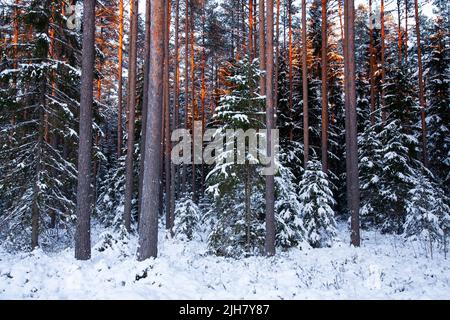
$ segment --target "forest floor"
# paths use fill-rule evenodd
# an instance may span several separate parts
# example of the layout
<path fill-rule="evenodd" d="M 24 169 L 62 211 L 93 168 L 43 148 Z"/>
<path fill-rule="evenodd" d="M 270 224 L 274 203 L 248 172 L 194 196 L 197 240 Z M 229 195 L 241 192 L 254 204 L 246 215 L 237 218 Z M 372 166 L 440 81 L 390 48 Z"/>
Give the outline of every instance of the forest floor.
<path fill-rule="evenodd" d="M 113 244 L 104 245 L 109 234 L 94 228 L 93 233 L 94 246 L 91 260 L 86 262 L 76 261 L 73 257 L 73 248 L 57 253 L 45 253 L 39 249 L 29 253 L 9 254 L 0 245 L 0 299 L 298 299 L 450 299 L 450 262 L 437 249 L 432 259 L 426 251 L 424 244 L 406 241 L 398 236 L 384 235 L 371 231 L 363 231 L 363 241 L 361 249 L 348 246 L 346 225 L 340 224 L 340 240 L 332 248 L 299 250 L 293 249 L 287 252 L 280 252 L 273 258 L 253 257 L 238 260 L 207 255 L 205 242 L 198 241 L 185 242 L 166 238 L 161 234 L 159 246 L 159 258 L 136 262 L 135 255 L 137 239 L 133 237 L 127 241 L 107 241 Z"/>

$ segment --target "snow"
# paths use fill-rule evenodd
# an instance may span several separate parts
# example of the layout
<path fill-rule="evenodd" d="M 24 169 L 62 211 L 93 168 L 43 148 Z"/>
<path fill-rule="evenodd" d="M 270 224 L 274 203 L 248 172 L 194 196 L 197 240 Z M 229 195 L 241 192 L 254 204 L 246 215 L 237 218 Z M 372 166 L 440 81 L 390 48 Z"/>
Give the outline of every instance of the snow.
<path fill-rule="evenodd" d="M 167 239 L 161 230 L 159 246 L 159 258 L 137 263 L 135 256 L 137 240 L 133 235 L 128 241 L 119 241 L 101 251 L 108 233 L 99 234 L 99 228 L 93 228 L 94 244 L 91 261 L 75 261 L 72 248 L 58 253 L 44 253 L 40 248 L 31 253 L 10 254 L 0 245 L 0 299 L 203 299 L 423 299 L 450 299 L 450 264 L 437 249 L 432 259 L 426 256 L 422 243 L 408 241 L 398 236 L 382 235 L 376 232 L 363 232 L 363 245 L 360 249 L 348 246 L 348 231 L 346 225 L 339 224 L 339 240 L 331 248 L 299 250 L 293 249 L 287 252 L 279 252 L 274 258 L 254 257 L 237 260 L 207 255 L 205 243 L 198 241 L 185 242 L 174 239 Z"/>

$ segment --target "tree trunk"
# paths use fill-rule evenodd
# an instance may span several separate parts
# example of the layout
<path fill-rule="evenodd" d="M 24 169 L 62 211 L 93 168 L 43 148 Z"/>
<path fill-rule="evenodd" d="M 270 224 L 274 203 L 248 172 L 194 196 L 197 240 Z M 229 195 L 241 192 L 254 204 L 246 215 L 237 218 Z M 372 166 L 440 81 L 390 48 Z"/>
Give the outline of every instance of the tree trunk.
<path fill-rule="evenodd" d="M 427 143 L 426 115 L 426 104 L 424 88 L 423 71 L 422 56 L 421 47 L 420 24 L 420 20 L 418 6 L 418 0 L 415 0 L 415 22 L 416 36 L 417 48 L 418 70 L 419 94 L 419 99 L 421 110 L 421 127 L 422 151 L 423 163 L 426 168 L 428 166 Z"/>
<path fill-rule="evenodd" d="M 280 26 L 279 28 L 280 22 L 280 4 L 281 0 L 277 0 L 277 4 L 276 27 L 275 44 L 276 48 L 275 55 L 275 70 L 274 79 L 275 83 L 274 88 L 275 92 L 274 93 L 274 112 L 275 116 L 277 113 L 278 97 L 278 86 L 279 64 L 279 46 Z M 277 117 L 275 117 L 275 121 L 274 125 L 276 128 L 276 125 Z"/>
<path fill-rule="evenodd" d="M 170 61 L 169 52 L 170 32 L 171 14 L 171 0 L 166 0 L 165 27 L 164 61 L 164 105 L 165 109 L 164 118 L 165 126 L 164 124 L 165 150 L 165 192 L 166 226 L 166 230 L 171 230 L 172 226 L 171 224 L 173 211 L 172 213 L 171 208 L 171 163 L 170 154 L 171 150 L 170 127 L 170 98 L 169 69 L 169 65 Z"/>
<path fill-rule="evenodd" d="M 345 0 L 345 17 L 345 31 L 346 53 L 344 58 L 346 59 L 345 86 L 347 99 L 345 109 L 346 121 L 346 153 L 347 181 L 348 205 L 351 216 L 351 244 L 354 246 L 360 246 L 359 215 L 359 188 L 358 165 L 357 136 L 356 90 L 355 77 L 355 45 L 354 22 L 355 15 L 354 4 L 354 0 Z"/>
<path fill-rule="evenodd" d="M 267 151 L 269 156 L 274 157 L 273 150 L 271 150 L 271 140 L 272 138 L 271 131 L 274 127 L 273 89 L 273 64 L 274 60 L 273 45 L 273 11 L 274 5 L 273 0 L 267 0 L 267 15 L 266 19 L 267 23 L 267 29 L 266 56 L 267 60 L 266 89 L 266 118 L 267 140 Z M 266 176 L 266 221 L 266 228 L 265 251 L 266 255 L 271 256 L 275 255 L 275 227 L 274 204 L 274 174 Z"/>
<path fill-rule="evenodd" d="M 164 17 L 165 9 L 163 0 L 152 0 L 151 3 L 151 54 L 149 76 L 148 105 L 147 132 L 144 151 L 145 153 L 144 172 L 143 189 L 140 221 L 139 226 L 139 245 L 137 255 L 138 260 L 142 261 L 148 258 L 157 256 L 158 224 L 158 211 L 160 198 L 159 197 L 161 178 L 161 161 L 160 157 L 162 136 L 161 137 L 163 103 L 162 99 L 163 95 L 163 85 L 162 80 L 163 76 L 164 54 Z"/>
<path fill-rule="evenodd" d="M 292 119 L 293 113 L 293 54 L 292 31 L 292 0 L 288 0 L 288 31 L 289 53 L 289 98 L 288 102 L 289 110 L 289 116 L 291 123 L 289 127 L 289 141 L 292 141 L 293 137 Z"/>
<path fill-rule="evenodd" d="M 386 120 L 385 99 L 384 95 L 385 73 L 385 25 L 384 4 L 384 0 L 381 0 L 380 9 L 380 13 L 381 35 L 381 80 L 380 97 L 381 103 L 382 121 L 383 125 L 385 124 Z"/>
<path fill-rule="evenodd" d="M 127 140 L 126 171 L 125 196 L 124 203 L 123 224 L 127 231 L 131 231 L 131 212 L 132 208 L 133 184 L 134 177 L 133 172 L 134 140 L 136 93 L 136 80 L 137 76 L 136 71 L 137 55 L 138 9 L 138 0 L 133 0 L 130 4 L 130 29 L 129 52 L 128 90 L 127 99 L 128 122 L 127 131 L 128 135 Z"/>
<path fill-rule="evenodd" d="M 327 72 L 328 66 L 327 59 L 327 48 L 328 44 L 327 35 L 327 0 L 322 0 L 322 52 L 321 75 L 322 81 L 321 85 L 322 95 L 321 99 L 322 105 L 322 133 L 321 137 L 322 147 L 322 168 L 323 172 L 328 173 L 328 110 L 327 77 Z"/>
<path fill-rule="evenodd" d="M 370 80 L 370 112 L 371 110 L 370 118 L 371 126 L 375 125 L 375 105 L 376 101 L 375 92 L 375 77 L 376 59 L 374 43 L 374 34 L 373 19 L 372 4 L 372 0 L 369 0 L 369 20 L 370 18 L 369 27 L 369 34 L 370 38 L 369 47 L 370 61 L 369 65 L 370 69 L 370 76 L 369 74 Z"/>
<path fill-rule="evenodd" d="M 184 85 L 184 93 L 185 115 L 185 120 L 184 118 L 185 125 L 185 129 L 188 129 L 189 121 L 189 117 L 188 113 L 189 107 L 189 0 L 185 0 L 185 50 L 184 54 L 185 58 L 184 63 L 185 74 Z M 181 186 L 183 195 L 187 190 L 187 164 L 183 164 L 182 182 Z"/>
<path fill-rule="evenodd" d="M 175 57 L 174 55 L 175 63 L 175 68 L 174 91 L 174 111 L 172 121 L 172 125 L 173 129 L 177 129 L 179 121 L 179 82 L 180 78 L 179 69 L 179 0 L 176 0 L 175 27 L 174 33 L 175 39 Z M 177 167 L 171 162 L 171 188 L 170 209 L 172 213 L 171 217 L 170 226 L 170 231 L 172 237 L 173 235 L 174 218 L 175 206 L 175 199 L 179 183 L 179 171 Z"/>
<path fill-rule="evenodd" d="M 191 86 L 191 105 L 192 119 L 191 123 L 192 143 L 192 199 L 195 203 L 197 201 L 196 180 L 196 165 L 194 159 L 194 153 L 195 137 L 194 132 L 195 122 L 197 119 L 197 105 L 195 87 L 195 30 L 194 11 L 193 8 L 190 12 L 190 16 L 189 20 L 191 29 L 190 35 L 191 57 L 190 55 L 191 63 L 191 75 L 190 73 L 191 78 L 190 82 Z"/>
<path fill-rule="evenodd" d="M 266 67 L 265 46 L 265 7 L 264 0 L 259 0 L 259 48 L 260 66 L 260 70 L 264 72 L 265 72 Z M 265 96 L 265 75 L 263 74 L 260 78 L 260 92 L 261 96 Z"/>
<path fill-rule="evenodd" d="M 249 24 L 248 40 L 249 54 L 249 58 L 250 62 L 252 62 L 254 58 L 253 39 L 253 21 L 254 23 L 253 14 L 253 0 L 248 0 L 249 12 L 248 24 Z"/>
<path fill-rule="evenodd" d="M 307 62 L 307 39 L 306 8 L 306 0 L 302 0 L 302 44 L 303 48 L 302 53 L 302 76 L 303 98 L 303 124 L 304 146 L 304 166 L 306 170 L 309 155 L 309 128 L 308 105 L 308 95 Z"/>
<path fill-rule="evenodd" d="M 124 21 L 124 7 L 123 0 L 120 0 L 119 5 L 119 33 L 118 56 L 118 111 L 117 140 L 117 154 L 120 158 L 122 151 L 122 117 L 123 113 L 122 109 L 123 109 L 122 105 L 123 99 L 122 95 L 123 79 L 123 43 Z"/>
<path fill-rule="evenodd" d="M 143 95 L 141 129 L 140 146 L 139 178 L 139 182 L 138 191 L 139 195 L 138 208 L 138 217 L 141 213 L 141 203 L 143 179 L 143 170 L 145 158 L 145 153 L 142 151 L 145 149 L 146 129 L 147 118 L 148 94 L 149 79 L 148 79 L 150 64 L 150 44 L 151 34 L 150 30 L 151 26 L 151 7 L 150 0 L 146 0 L 145 26 L 144 63 L 143 70 L 144 74 Z"/>
<path fill-rule="evenodd" d="M 75 239 L 75 258 L 78 260 L 86 260 L 90 259 L 91 253 L 90 229 L 91 205 L 91 160 L 92 138 L 92 115 L 93 93 L 93 77 L 95 54 L 94 56 L 95 34 L 95 0 L 84 0 L 83 23 L 82 58 L 81 90 L 80 97 L 79 145 L 78 156 L 78 174 L 77 197 L 77 221 Z"/>

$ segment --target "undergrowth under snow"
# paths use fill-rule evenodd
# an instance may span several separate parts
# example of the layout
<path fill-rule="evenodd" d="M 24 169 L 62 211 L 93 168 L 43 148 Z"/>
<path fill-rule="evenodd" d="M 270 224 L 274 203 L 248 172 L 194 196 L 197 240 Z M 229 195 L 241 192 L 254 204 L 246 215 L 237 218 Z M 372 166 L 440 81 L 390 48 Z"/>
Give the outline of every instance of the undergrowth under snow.
<path fill-rule="evenodd" d="M 75 261 L 72 248 L 58 253 L 45 253 L 39 249 L 29 253 L 9 254 L 0 245 L 0 299 L 241 299 L 450 299 L 450 265 L 441 252 L 435 252 L 433 258 L 425 253 L 423 244 L 404 240 L 397 236 L 381 235 L 375 232 L 363 232 L 363 243 L 361 248 L 350 247 L 347 240 L 348 231 L 340 224 L 340 238 L 346 241 L 337 242 L 332 248 L 303 250 L 293 249 L 287 252 L 280 252 L 273 258 L 253 257 L 237 260 L 206 255 L 206 244 L 199 241 L 184 242 L 174 239 L 167 239 L 161 233 L 159 245 L 159 258 L 136 262 L 135 255 L 137 240 L 134 236 L 125 240 L 112 239 L 107 232 L 95 236 L 91 260 L 86 262 Z"/>

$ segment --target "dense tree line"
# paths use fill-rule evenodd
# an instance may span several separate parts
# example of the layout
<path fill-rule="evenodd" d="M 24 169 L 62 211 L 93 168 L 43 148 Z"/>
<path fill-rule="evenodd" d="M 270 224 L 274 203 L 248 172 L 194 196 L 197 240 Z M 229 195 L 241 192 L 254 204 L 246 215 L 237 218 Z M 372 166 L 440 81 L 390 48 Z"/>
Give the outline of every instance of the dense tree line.
<path fill-rule="evenodd" d="M 277 250 L 298 246 L 329 247 L 337 235 L 337 220 L 348 220 L 351 245 L 361 245 L 360 228 L 376 228 L 386 233 L 397 233 L 435 245 L 445 245 L 449 229 L 449 188 L 450 16 L 446 1 L 434 1 L 432 17 L 420 14 L 423 3 L 417 0 L 392 3 L 371 0 L 355 8 L 352 0 L 315 0 L 296 2 L 289 0 L 146 0 L 144 10 L 140 1 L 107 0 L 0 0 L 0 239 L 13 249 L 42 247 L 53 249 L 74 243 L 76 259 L 90 259 L 90 231 L 92 220 L 139 236 L 138 260 L 157 256 L 158 225 L 165 226 L 168 237 L 207 240 L 211 253 L 224 256 L 274 255 Z M 171 159 L 173 129 L 183 129 L 187 132 L 216 128 L 215 137 L 225 137 L 228 130 L 279 129 L 277 173 L 263 175 L 264 165 L 247 151 L 232 156 L 245 158 L 244 164 L 222 164 L 220 160 L 229 156 L 227 146 L 215 155 L 216 163 L 192 162 L 176 166 Z M 268 140 L 267 151 L 275 153 Z"/>

